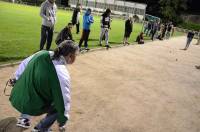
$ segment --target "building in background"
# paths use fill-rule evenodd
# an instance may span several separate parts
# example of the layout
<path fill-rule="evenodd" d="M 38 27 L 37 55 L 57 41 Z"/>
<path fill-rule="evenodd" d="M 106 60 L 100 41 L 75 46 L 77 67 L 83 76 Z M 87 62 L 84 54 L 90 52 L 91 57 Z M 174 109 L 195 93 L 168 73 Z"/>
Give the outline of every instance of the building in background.
<path fill-rule="evenodd" d="M 133 2 L 129 2 L 116 0 L 69 0 L 69 4 L 71 7 L 75 7 L 77 3 L 81 3 L 83 9 L 90 8 L 94 11 L 101 12 L 102 12 L 106 9 L 109 8 L 111 9 L 113 14 L 126 15 L 130 14 L 135 15 L 136 15 L 142 20 L 144 18 L 146 10 L 147 5 L 145 4 Z"/>

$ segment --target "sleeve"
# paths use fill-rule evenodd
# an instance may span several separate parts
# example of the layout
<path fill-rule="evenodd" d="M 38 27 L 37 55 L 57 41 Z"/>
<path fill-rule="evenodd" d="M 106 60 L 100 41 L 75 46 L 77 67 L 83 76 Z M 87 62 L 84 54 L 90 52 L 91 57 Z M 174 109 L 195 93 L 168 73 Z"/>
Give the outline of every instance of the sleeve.
<path fill-rule="evenodd" d="M 63 31 L 60 32 L 60 39 L 63 41 L 64 40 L 65 28 L 61 30 Z"/>
<path fill-rule="evenodd" d="M 15 73 L 15 79 L 18 80 L 24 71 L 27 65 L 34 55 L 31 56 L 22 61 L 19 66 Z"/>
<path fill-rule="evenodd" d="M 94 23 L 94 20 L 92 15 L 89 16 L 89 21 L 90 23 Z"/>
<path fill-rule="evenodd" d="M 69 118 L 70 103 L 71 99 L 70 92 L 70 79 L 69 74 L 65 66 L 63 65 L 55 65 L 55 67 L 59 81 L 61 90 L 62 98 L 55 97 L 59 95 L 53 94 L 54 98 L 55 107 L 58 112 L 58 114 L 57 121 L 61 124 L 65 124 L 66 122 Z M 63 111 L 58 104 L 60 103 L 57 103 L 63 100 L 64 113 Z"/>
<path fill-rule="evenodd" d="M 102 15 L 100 20 L 101 28 L 103 25 L 103 17 Z"/>
<path fill-rule="evenodd" d="M 76 24 L 78 24 L 80 16 L 80 12 L 77 13 Z"/>
<path fill-rule="evenodd" d="M 46 8 L 45 10 L 46 6 L 45 8 L 45 3 L 42 3 L 41 6 L 40 12 L 40 16 L 45 19 L 48 20 L 48 17 L 46 15 Z"/>

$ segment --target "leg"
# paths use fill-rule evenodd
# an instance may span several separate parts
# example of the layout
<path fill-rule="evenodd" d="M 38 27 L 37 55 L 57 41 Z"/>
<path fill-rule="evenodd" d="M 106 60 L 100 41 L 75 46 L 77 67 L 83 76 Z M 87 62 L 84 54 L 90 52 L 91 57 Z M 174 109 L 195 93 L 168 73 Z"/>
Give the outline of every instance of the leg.
<path fill-rule="evenodd" d="M 152 31 L 151 41 L 152 40 L 153 42 L 154 39 L 155 31 Z"/>
<path fill-rule="evenodd" d="M 191 42 L 191 38 L 187 38 L 186 47 L 185 45 L 185 50 L 187 50 Z"/>
<path fill-rule="evenodd" d="M 109 29 L 106 29 L 105 34 L 105 39 L 106 45 L 109 45 L 108 41 L 109 39 Z"/>
<path fill-rule="evenodd" d="M 105 33 L 105 29 L 103 28 L 101 28 L 100 38 L 99 43 L 101 46 L 102 44 L 102 39 Z"/>
<path fill-rule="evenodd" d="M 18 126 L 24 128 L 30 128 L 31 127 L 30 122 L 30 120 L 31 116 L 26 114 L 21 114 L 19 118 L 18 119 L 16 126 Z"/>
<path fill-rule="evenodd" d="M 84 38 L 85 40 L 85 30 L 83 30 L 82 33 L 81 39 L 80 39 L 79 44 L 79 48 L 80 50 L 82 45 Z"/>
<path fill-rule="evenodd" d="M 84 45 L 85 48 L 88 49 L 88 40 L 90 32 L 90 30 L 86 30 L 85 40 Z"/>
<path fill-rule="evenodd" d="M 123 43 L 125 46 L 127 39 L 124 35 Z"/>
<path fill-rule="evenodd" d="M 51 46 L 53 36 L 53 32 L 54 28 L 49 28 L 48 30 L 47 39 L 47 43 L 46 50 L 49 50 Z"/>
<path fill-rule="evenodd" d="M 46 42 L 47 35 L 46 31 L 47 33 L 47 31 L 46 27 L 42 25 L 41 30 L 41 35 L 40 46 L 40 50 L 42 50 Z"/>
<path fill-rule="evenodd" d="M 57 113 L 55 109 L 52 107 L 54 106 L 50 107 L 47 114 L 45 118 L 40 121 L 34 128 L 35 129 L 43 132 L 44 131 L 48 131 L 55 121 L 56 121 L 57 117 Z"/>
<path fill-rule="evenodd" d="M 78 35 L 79 31 L 79 27 L 80 25 L 79 21 L 77 25 L 76 23 L 76 32 Z"/>

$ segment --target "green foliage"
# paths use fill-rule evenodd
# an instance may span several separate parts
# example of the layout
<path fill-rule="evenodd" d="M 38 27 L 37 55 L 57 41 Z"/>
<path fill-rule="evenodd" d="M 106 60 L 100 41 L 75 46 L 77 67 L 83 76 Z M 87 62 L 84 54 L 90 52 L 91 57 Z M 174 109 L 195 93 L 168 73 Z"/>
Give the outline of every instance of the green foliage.
<path fill-rule="evenodd" d="M 182 28 L 191 30 L 200 31 L 200 24 L 197 24 L 189 22 L 184 22 L 180 24 L 179 27 L 183 27 Z"/>
<path fill-rule="evenodd" d="M 181 22 L 180 15 L 182 11 L 187 9 L 187 8 L 186 4 L 187 0 L 160 0 L 159 3 L 161 7 L 161 13 L 163 16 L 164 21 L 172 21 L 176 23 L 180 23 Z"/>

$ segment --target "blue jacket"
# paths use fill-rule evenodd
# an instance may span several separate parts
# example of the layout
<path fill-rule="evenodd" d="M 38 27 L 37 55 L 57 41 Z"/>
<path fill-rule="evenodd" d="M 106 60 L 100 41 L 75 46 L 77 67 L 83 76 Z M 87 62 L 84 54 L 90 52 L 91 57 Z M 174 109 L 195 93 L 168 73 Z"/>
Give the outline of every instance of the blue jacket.
<path fill-rule="evenodd" d="M 94 22 L 92 14 L 91 16 L 87 10 L 83 17 L 83 29 L 86 30 L 90 30 L 90 25 Z"/>

